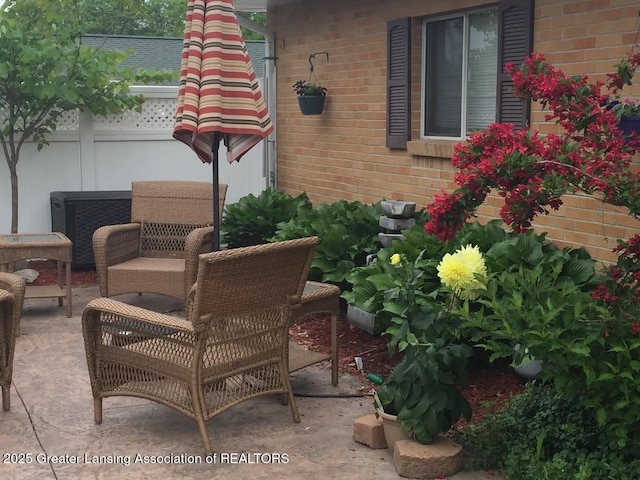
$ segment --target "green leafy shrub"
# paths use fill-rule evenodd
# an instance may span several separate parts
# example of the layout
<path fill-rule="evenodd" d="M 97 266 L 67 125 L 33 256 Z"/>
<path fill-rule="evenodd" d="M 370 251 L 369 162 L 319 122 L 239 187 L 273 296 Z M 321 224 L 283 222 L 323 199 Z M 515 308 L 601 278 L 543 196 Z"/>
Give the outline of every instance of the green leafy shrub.
<path fill-rule="evenodd" d="M 506 480 L 585 480 L 604 479 L 627 480 L 640 478 L 640 462 L 635 454 L 625 455 L 610 447 L 610 442 L 601 428 L 592 410 L 585 407 L 577 396 L 555 389 L 552 384 L 531 383 L 523 393 L 517 396 L 503 409 L 486 417 L 480 422 L 455 433 L 455 438 L 464 448 L 468 458 L 467 467 L 474 469 L 504 469 Z"/>
<path fill-rule="evenodd" d="M 610 441 L 620 454 L 635 451 L 640 447 L 640 432 L 633 426 L 640 415 L 640 384 L 637 380 L 640 369 L 640 325 L 631 317 L 638 311 L 630 307 L 631 303 L 621 298 L 609 297 L 609 304 L 598 303 L 600 289 L 592 289 L 599 280 L 595 274 L 594 262 L 583 249 L 560 249 L 545 241 L 543 236 L 531 231 L 496 245 L 486 253 L 487 264 L 491 271 L 486 289 L 475 303 L 466 303 L 457 314 L 464 318 L 467 338 L 491 352 L 491 358 L 510 357 L 515 343 L 524 345 L 532 357 L 543 361 L 542 378 L 553 382 L 557 389 L 578 399 L 582 407 L 589 408 Z M 620 311 L 610 304 L 628 305 L 630 310 Z"/>
<path fill-rule="evenodd" d="M 430 279 L 432 285 L 421 285 L 417 290 L 421 292 L 431 291 L 436 288 L 436 267 L 439 260 L 450 249 L 449 245 L 440 241 L 434 236 L 426 235 L 422 227 L 417 225 L 403 232 L 405 240 L 394 242 L 391 247 L 381 249 L 376 253 L 375 262 L 369 265 L 355 268 L 346 276 L 346 280 L 353 288 L 342 293 L 342 297 L 350 304 L 377 315 L 377 327 L 380 333 L 391 326 L 391 319 L 394 315 L 391 309 L 385 309 L 385 293 L 396 286 L 398 271 L 390 263 L 391 256 L 397 253 L 404 255 L 407 261 L 414 262 L 422 254 L 422 258 L 418 263 L 418 268 L 422 271 L 427 269 L 429 273 L 424 275 L 424 279 Z"/>
<path fill-rule="evenodd" d="M 515 343 L 526 346 L 533 357 L 546 361 L 547 367 L 565 364 L 568 351 L 580 356 L 586 354 L 582 345 L 583 327 L 576 319 L 582 319 L 593 314 L 595 305 L 589 292 L 595 278 L 595 263 L 583 249 L 560 249 L 545 239 L 545 235 L 529 231 L 522 234 L 510 235 L 504 240 L 493 245 L 485 254 L 486 263 L 490 274 L 486 289 L 473 304 L 466 304 L 464 309 L 459 313 L 465 320 L 466 335 L 471 341 L 492 352 L 492 358 L 511 357 Z M 555 371 L 548 374 L 558 375 Z"/>
<path fill-rule="evenodd" d="M 449 344 L 443 339 L 438 339 L 429 345 L 409 345 L 402 360 L 396 366 L 377 392 L 376 398 L 385 413 L 396 415 L 403 429 L 421 443 L 426 444 L 432 443 L 440 434 L 449 430 L 462 415 L 469 420 L 471 416 L 471 408 L 467 400 L 460 392 L 458 386 L 467 384 L 466 366 L 472 350 L 467 346 L 460 344 Z"/>
<path fill-rule="evenodd" d="M 278 225 L 278 229 L 272 240 L 279 241 L 317 235 L 320 239 L 308 278 L 312 280 L 336 284 L 344 290 L 349 286 L 345 280 L 348 274 L 356 267 L 364 265 L 367 255 L 378 251 L 381 245 L 378 240 L 379 226 L 379 218 L 382 212 L 379 203 L 369 205 L 358 202 L 350 202 L 340 200 L 332 204 L 322 203 L 315 209 L 301 211 L 297 217 Z"/>
<path fill-rule="evenodd" d="M 242 197 L 238 202 L 225 206 L 225 214 L 221 224 L 221 229 L 225 234 L 225 238 L 229 248 L 234 248 L 267 243 L 273 236 L 277 230 L 277 224 L 296 218 L 304 211 L 311 210 L 312 206 L 306 194 L 302 193 L 295 197 L 284 192 L 267 188 L 256 197 L 252 194 Z"/>

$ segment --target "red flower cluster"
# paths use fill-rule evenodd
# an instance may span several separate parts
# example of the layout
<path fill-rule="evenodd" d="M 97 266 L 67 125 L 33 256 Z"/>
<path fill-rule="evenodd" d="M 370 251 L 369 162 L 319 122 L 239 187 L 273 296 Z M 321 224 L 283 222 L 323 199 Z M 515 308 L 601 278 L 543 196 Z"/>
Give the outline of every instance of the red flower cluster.
<path fill-rule="evenodd" d="M 609 292 L 606 286 L 601 284 L 596 287 L 591 293 L 591 297 L 595 300 L 601 301 L 606 304 L 614 304 L 618 300 L 617 296 Z"/>
<path fill-rule="evenodd" d="M 640 141 L 626 142 L 617 126 L 618 120 L 614 112 L 607 108 L 608 100 L 624 84 L 628 84 L 636 67 L 640 64 L 640 55 L 635 55 L 624 61 L 624 69 L 619 66 L 618 73 L 610 74 L 606 93 L 602 93 L 604 83 L 589 84 L 586 76 L 568 76 L 546 63 L 542 54 L 532 54 L 522 66 L 507 65 L 507 71 L 511 74 L 516 92 L 519 96 L 538 101 L 551 112 L 546 117 L 563 127 L 563 133 L 540 136 L 536 130 L 516 130 L 511 124 L 492 124 L 487 129 L 471 134 L 466 144 L 456 145 L 451 163 L 459 170 L 453 179 L 460 187 L 451 194 L 443 193 L 436 196 L 433 203 L 426 207 L 431 219 L 425 224 L 425 231 L 436 235 L 441 239 L 451 239 L 464 223 L 484 201 L 491 190 L 496 190 L 504 200 L 500 215 L 515 232 L 529 229 L 534 216 L 556 210 L 562 205 L 561 197 L 566 193 L 582 192 L 590 195 L 598 194 L 608 203 L 627 207 L 632 215 L 640 214 L 640 184 L 637 176 L 629 168 L 632 156 L 640 146 Z"/>

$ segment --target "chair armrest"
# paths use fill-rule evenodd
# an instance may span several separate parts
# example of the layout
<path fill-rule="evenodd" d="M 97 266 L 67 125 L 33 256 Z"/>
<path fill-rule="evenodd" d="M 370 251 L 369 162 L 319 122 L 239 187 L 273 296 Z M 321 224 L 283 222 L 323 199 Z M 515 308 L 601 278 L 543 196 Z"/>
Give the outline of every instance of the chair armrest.
<path fill-rule="evenodd" d="M 26 283 L 24 279 L 20 276 L 12 273 L 0 272 L 0 289 L 5 290 L 10 293 L 13 293 L 16 301 L 20 300 L 20 305 L 17 306 L 22 310 L 22 300 L 24 300 L 24 294 L 26 287 Z"/>
<path fill-rule="evenodd" d="M 202 253 L 208 253 L 212 251 L 213 245 L 212 239 L 214 226 L 196 228 L 189 233 L 185 240 L 185 266 L 184 285 L 185 299 L 196 280 L 198 271 L 199 255 Z"/>
<path fill-rule="evenodd" d="M 181 331 L 191 334 L 195 333 L 194 327 L 190 321 L 180 318 L 156 312 L 139 307 L 127 304 L 116 300 L 105 298 L 92 299 L 85 308 L 82 315 L 82 321 L 83 329 L 87 328 L 93 329 L 97 321 L 104 325 L 117 325 L 120 329 L 128 321 L 148 325 L 151 333 L 154 327 L 161 331 L 171 330 L 172 331 Z"/>
<path fill-rule="evenodd" d="M 108 297 L 107 267 L 139 256 L 141 229 L 141 223 L 129 223 L 127 224 L 102 226 L 95 230 L 92 239 L 95 263 L 99 281 L 101 296 Z"/>
<path fill-rule="evenodd" d="M 138 256 L 140 247 L 141 223 L 129 223 L 126 224 L 102 226 L 95 230 L 92 239 L 93 246 L 96 263 L 96 268 L 99 264 L 102 266 L 108 266 L 122 262 Z"/>
<path fill-rule="evenodd" d="M 164 352 L 168 351 L 176 353 L 175 346 L 184 344 L 184 339 L 172 337 L 179 332 L 183 332 L 182 336 L 195 337 L 194 329 L 191 323 L 183 319 L 170 316 L 123 303 L 116 300 L 104 298 L 98 298 L 89 302 L 82 315 L 82 329 L 92 390 L 95 397 L 101 392 L 103 379 L 100 367 L 100 358 L 104 359 L 110 355 L 120 359 L 126 363 L 128 356 L 139 345 L 143 345 L 148 341 L 154 341 L 160 338 L 160 350 Z M 189 353 L 187 348 L 182 356 L 174 356 L 172 361 L 184 363 L 189 363 Z"/>
<path fill-rule="evenodd" d="M 25 279 L 15 274 L 0 272 L 0 289 L 5 290 L 14 295 L 15 310 L 20 316 L 25 295 L 26 284 Z"/>

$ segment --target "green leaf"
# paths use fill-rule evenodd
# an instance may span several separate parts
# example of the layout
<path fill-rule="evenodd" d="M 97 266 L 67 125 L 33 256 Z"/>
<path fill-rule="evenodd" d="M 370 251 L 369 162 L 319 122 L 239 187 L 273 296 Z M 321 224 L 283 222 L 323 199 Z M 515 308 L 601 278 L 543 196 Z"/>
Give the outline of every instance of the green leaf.
<path fill-rule="evenodd" d="M 607 417 L 607 413 L 605 409 L 601 407 L 596 411 L 596 418 L 599 425 L 602 426 L 606 423 Z"/>

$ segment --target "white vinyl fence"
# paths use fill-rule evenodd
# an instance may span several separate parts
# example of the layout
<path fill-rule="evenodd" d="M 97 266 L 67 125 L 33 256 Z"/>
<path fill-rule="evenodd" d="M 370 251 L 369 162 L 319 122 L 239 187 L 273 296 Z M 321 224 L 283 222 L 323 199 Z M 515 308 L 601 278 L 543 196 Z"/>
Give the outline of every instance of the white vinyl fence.
<path fill-rule="evenodd" d="M 189 180 L 212 181 L 212 166 L 201 162 L 192 150 L 172 137 L 177 91 L 177 87 L 134 87 L 131 91 L 144 94 L 147 98 L 141 113 L 131 112 L 105 117 L 93 117 L 87 113 L 68 112 L 59 123 L 57 131 L 49 138 L 50 144 L 38 152 L 35 144 L 26 144 L 22 149 L 18 166 L 19 204 L 19 233 L 35 233 L 51 231 L 50 193 L 56 191 L 93 191 L 130 190 L 132 180 Z M 258 194 L 266 188 L 265 144 L 264 140 L 251 150 L 238 163 L 230 164 L 226 163 L 225 148 L 221 146 L 219 171 L 220 181 L 229 185 L 225 204 L 234 203 L 249 193 Z M 11 228 L 11 188 L 8 168 L 4 156 L 0 161 L 0 233 L 9 233 Z"/>

